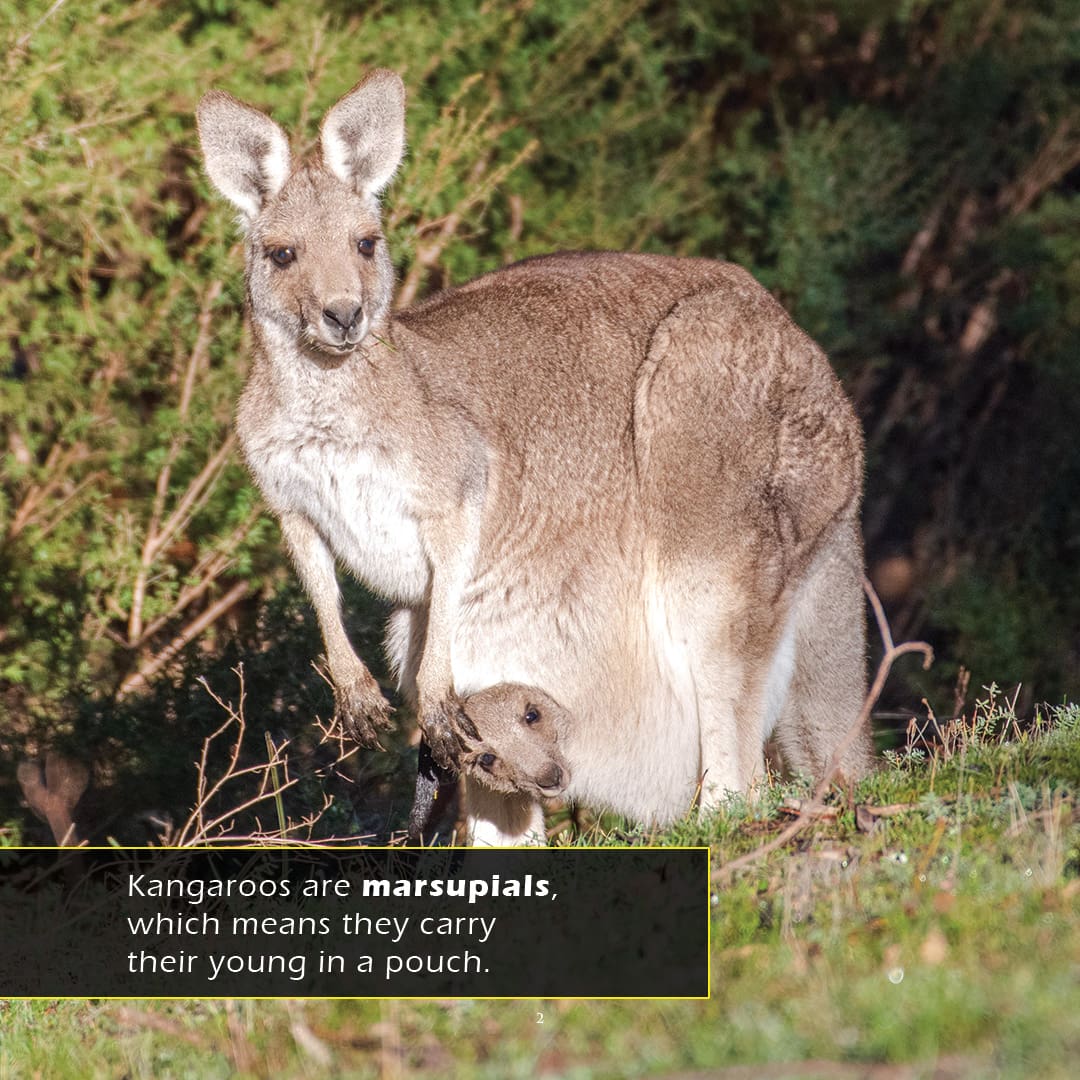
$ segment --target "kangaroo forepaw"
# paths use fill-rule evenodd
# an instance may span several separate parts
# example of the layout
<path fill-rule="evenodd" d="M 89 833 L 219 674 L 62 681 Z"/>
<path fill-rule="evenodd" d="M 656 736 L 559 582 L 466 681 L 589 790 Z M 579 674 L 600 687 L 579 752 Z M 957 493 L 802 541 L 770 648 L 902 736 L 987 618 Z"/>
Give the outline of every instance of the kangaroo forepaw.
<path fill-rule="evenodd" d="M 392 707 L 382 694 L 376 682 L 370 677 L 340 686 L 335 686 L 335 717 L 347 735 L 364 747 L 382 749 L 378 739 L 379 732 L 390 728 Z"/>
<path fill-rule="evenodd" d="M 436 764 L 445 769 L 456 769 L 461 754 L 470 742 L 480 739 L 477 730 L 456 699 L 452 698 L 442 700 L 432 707 L 422 709 L 419 723 Z"/>

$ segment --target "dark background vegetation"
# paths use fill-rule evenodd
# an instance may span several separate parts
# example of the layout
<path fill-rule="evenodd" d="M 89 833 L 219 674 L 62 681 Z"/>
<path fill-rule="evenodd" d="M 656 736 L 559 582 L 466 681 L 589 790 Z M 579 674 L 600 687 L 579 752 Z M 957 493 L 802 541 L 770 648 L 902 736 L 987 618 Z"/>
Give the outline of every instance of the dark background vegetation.
<path fill-rule="evenodd" d="M 1018 691 L 1021 711 L 1075 693 L 1080 665 L 1080 92 L 1080 21 L 1074 0 L 855 0 L 833 3 L 669 0 L 372 3 L 203 0 L 0 4 L 0 815 L 9 839 L 28 836 L 15 765 L 53 746 L 94 766 L 85 815 L 98 834 L 145 841 L 149 818 L 181 820 L 191 804 L 198 747 L 224 714 L 197 678 L 238 705 L 241 661 L 254 753 L 292 736 L 296 776 L 286 816 L 298 820 L 325 785 L 339 797 L 316 831 L 340 835 L 401 825 L 410 767 L 405 736 L 336 768 L 311 719 L 332 712 L 330 689 L 308 663 L 320 650 L 316 626 L 232 445 L 230 414 L 246 367 L 238 232 L 201 174 L 192 115 L 201 92 L 216 85 L 273 112 L 302 151 L 312 147 L 320 114 L 372 64 L 400 70 L 409 88 L 410 155 L 385 201 L 404 302 L 527 255 L 563 248 L 635 249 L 733 259 L 753 270 L 829 353 L 862 414 L 869 452 L 864 521 L 869 563 L 898 636 L 929 639 L 940 658 L 931 673 L 898 672 L 878 723 L 885 732 L 914 713 L 952 714 L 959 669 L 970 671 L 969 698 L 990 682 Z M 379 657 L 379 603 L 350 590 L 354 637 L 368 660 Z"/>

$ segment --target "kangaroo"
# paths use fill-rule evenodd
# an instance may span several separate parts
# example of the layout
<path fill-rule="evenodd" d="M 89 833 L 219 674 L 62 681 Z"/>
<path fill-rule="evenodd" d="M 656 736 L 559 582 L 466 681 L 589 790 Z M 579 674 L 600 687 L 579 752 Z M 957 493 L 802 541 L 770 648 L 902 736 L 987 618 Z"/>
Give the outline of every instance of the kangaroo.
<path fill-rule="evenodd" d="M 57 846 L 79 846 L 82 841 L 74 820 L 75 810 L 90 782 L 90 771 L 86 764 L 49 750 L 43 763 L 32 761 L 22 761 L 17 768 L 17 780 L 31 810 L 48 823 Z"/>
<path fill-rule="evenodd" d="M 566 789 L 570 776 L 568 764 L 558 748 L 559 733 L 568 729 L 569 717 L 561 706 L 541 689 L 513 684 L 502 684 L 474 693 L 460 705 L 477 732 L 479 741 L 471 744 L 460 757 L 459 766 L 463 774 L 485 787 L 509 796 L 525 793 L 541 799 L 556 797 Z M 439 786 L 450 778 L 433 761 L 427 744 L 422 742 L 414 802 L 410 817 L 408 835 L 411 840 L 419 839 L 428 822 Z"/>
<path fill-rule="evenodd" d="M 390 707 L 343 631 L 335 561 L 396 604 L 388 650 L 437 763 L 452 767 L 476 732 L 458 698 L 507 681 L 554 691 L 573 719 L 559 743 L 571 772 L 567 796 L 654 824 L 684 815 L 699 791 L 704 810 L 752 787 L 763 773 L 763 744 L 770 735 L 790 770 L 820 775 L 860 709 L 866 683 L 860 508 L 863 450 L 859 422 L 825 356 L 749 273 L 731 263 L 630 253 L 559 253 L 508 266 L 392 315 L 393 270 L 377 202 L 404 154 L 405 91 L 396 73 L 376 69 L 327 111 L 313 159 L 294 163 L 285 133 L 268 116 L 220 91 L 209 91 L 198 107 L 198 127 L 208 177 L 241 216 L 253 357 L 235 421 L 245 459 L 273 514 L 321 625 L 339 719 L 360 742 L 375 744 Z M 541 807 L 533 793 L 496 791 L 467 774 L 465 798 L 474 843 L 515 843 L 542 830 Z M 841 762 L 847 778 L 860 776 L 872 759 L 867 731 Z"/>

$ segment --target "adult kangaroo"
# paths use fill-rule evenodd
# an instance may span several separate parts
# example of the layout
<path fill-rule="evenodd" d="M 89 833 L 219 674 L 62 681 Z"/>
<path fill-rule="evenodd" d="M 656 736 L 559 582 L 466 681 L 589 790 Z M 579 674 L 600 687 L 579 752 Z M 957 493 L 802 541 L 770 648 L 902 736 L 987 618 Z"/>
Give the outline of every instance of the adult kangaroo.
<path fill-rule="evenodd" d="M 474 732 L 456 702 L 501 682 L 541 687 L 574 717 L 559 743 L 572 774 L 570 797 L 655 823 L 686 813 L 699 792 L 703 807 L 751 787 L 763 771 L 763 742 L 771 735 L 789 769 L 819 775 L 861 708 L 865 677 L 860 504 L 863 444 L 857 419 L 823 353 L 748 273 L 729 263 L 638 254 L 566 253 L 525 260 L 391 315 L 393 276 L 377 200 L 401 161 L 404 143 L 404 87 L 396 73 L 376 69 L 328 111 L 314 160 L 294 164 L 284 132 L 267 116 L 218 90 L 203 97 L 197 119 L 208 176 L 243 220 L 253 357 L 236 424 L 248 466 L 271 508 L 320 621 L 340 719 L 361 742 L 372 743 L 388 720 L 388 705 L 343 631 L 335 560 L 400 607 L 391 623 L 390 653 L 437 762 L 451 766 Z M 533 795 L 496 792 L 465 779 L 474 843 L 523 842 L 543 828 Z M 847 777 L 858 776 L 870 763 L 870 733 L 864 733 L 842 762 Z"/>

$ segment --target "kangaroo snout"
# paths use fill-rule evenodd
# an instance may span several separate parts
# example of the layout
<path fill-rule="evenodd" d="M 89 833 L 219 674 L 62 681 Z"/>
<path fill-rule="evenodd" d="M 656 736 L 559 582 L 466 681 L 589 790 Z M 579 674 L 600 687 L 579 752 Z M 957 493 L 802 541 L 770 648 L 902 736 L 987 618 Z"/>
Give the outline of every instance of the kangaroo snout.
<path fill-rule="evenodd" d="M 359 339 L 358 331 L 362 318 L 362 304 L 350 298 L 338 298 L 327 304 L 322 311 L 324 327 L 334 338 L 340 338 L 342 343 L 355 344 Z"/>
<path fill-rule="evenodd" d="M 553 796 L 561 793 L 567 787 L 568 777 L 564 769 L 554 762 L 550 762 L 546 769 L 538 773 L 535 777 L 536 786 L 546 795 Z"/>

